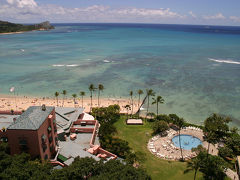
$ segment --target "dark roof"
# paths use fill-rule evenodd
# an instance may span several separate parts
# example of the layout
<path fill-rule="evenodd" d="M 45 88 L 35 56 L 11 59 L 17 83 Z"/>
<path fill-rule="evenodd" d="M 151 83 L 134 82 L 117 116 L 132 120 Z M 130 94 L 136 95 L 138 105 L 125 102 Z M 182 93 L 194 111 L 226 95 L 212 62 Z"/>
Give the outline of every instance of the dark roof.
<path fill-rule="evenodd" d="M 0 114 L 0 130 L 3 128 L 7 128 L 13 123 L 13 119 L 19 117 L 19 115 L 14 115 Z"/>
<path fill-rule="evenodd" d="M 35 130 L 39 129 L 39 128 L 47 118 L 54 108 L 55 107 L 52 107 L 46 106 L 46 110 L 44 111 L 42 110 L 42 106 L 31 106 L 21 115 L 16 119 L 16 121 L 9 126 L 8 129 L 20 129 L 31 130 Z"/>

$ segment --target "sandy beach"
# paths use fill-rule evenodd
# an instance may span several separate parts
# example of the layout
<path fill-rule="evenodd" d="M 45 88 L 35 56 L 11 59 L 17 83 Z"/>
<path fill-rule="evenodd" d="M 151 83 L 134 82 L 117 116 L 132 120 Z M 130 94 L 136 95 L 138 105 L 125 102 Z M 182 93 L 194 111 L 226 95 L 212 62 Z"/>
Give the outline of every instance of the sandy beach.
<path fill-rule="evenodd" d="M 25 110 L 30 106 L 40 106 L 44 104 L 48 106 L 72 107 L 82 107 L 82 102 L 81 98 L 76 98 L 75 105 L 73 98 L 65 98 L 64 101 L 62 97 L 58 97 L 58 103 L 56 99 L 57 98 L 44 98 L 46 97 L 40 98 L 29 97 L 23 96 L 24 97 L 16 96 L 18 97 L 4 95 L 0 95 L 0 111 L 3 110 L 10 110 L 12 109 L 16 111 L 20 111 Z M 100 107 L 106 107 L 110 105 L 117 104 L 119 105 L 121 109 L 121 113 L 125 113 L 128 111 L 123 107 L 128 104 L 130 105 L 131 103 L 132 102 L 128 99 L 116 98 L 101 98 L 100 101 Z M 83 99 L 83 106 L 85 110 L 85 112 L 89 112 L 90 111 L 91 99 L 87 97 Z M 136 100 L 135 99 L 133 107 L 133 110 L 135 113 L 138 109 L 138 105 Z M 98 102 L 97 98 L 93 98 L 93 107 L 98 107 Z M 130 110 L 129 113 L 131 112 Z"/>
<path fill-rule="evenodd" d="M 20 34 L 25 32 L 27 31 L 21 31 L 17 32 L 13 32 L 5 33 L 0 33 L 0 35 L 4 35 L 13 34 Z"/>

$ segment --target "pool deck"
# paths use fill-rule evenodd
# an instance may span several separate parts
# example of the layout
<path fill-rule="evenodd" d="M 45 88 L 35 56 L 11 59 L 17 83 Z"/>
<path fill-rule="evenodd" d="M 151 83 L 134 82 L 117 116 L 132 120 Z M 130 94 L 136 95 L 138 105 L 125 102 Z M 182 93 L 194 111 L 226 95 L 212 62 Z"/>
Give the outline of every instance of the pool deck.
<path fill-rule="evenodd" d="M 160 135 L 155 136 L 149 140 L 148 145 L 147 145 L 150 152 L 160 158 L 161 158 L 169 160 L 177 160 L 181 159 L 181 152 L 179 147 L 176 147 L 172 141 L 172 137 L 179 135 L 177 131 L 171 129 L 167 131 L 168 133 L 169 134 L 165 137 L 161 137 Z M 182 129 L 180 133 L 182 134 L 189 135 L 199 138 L 202 142 L 202 146 L 207 149 L 208 145 L 208 143 L 209 142 L 203 141 L 203 133 L 201 129 L 187 127 L 186 129 Z M 184 160 L 190 159 L 196 156 L 196 153 L 189 150 L 182 149 L 183 155 Z M 217 155 L 218 154 L 218 150 L 217 149 L 214 145 L 210 144 L 209 153 L 213 155 Z"/>

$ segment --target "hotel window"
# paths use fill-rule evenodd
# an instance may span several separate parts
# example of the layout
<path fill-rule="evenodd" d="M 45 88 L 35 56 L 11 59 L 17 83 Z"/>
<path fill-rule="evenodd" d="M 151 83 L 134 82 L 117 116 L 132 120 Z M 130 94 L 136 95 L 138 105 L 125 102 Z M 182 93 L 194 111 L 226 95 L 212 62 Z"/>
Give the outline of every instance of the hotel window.
<path fill-rule="evenodd" d="M 48 128 L 48 132 L 49 134 L 52 130 L 51 126 L 49 126 Z"/>
<path fill-rule="evenodd" d="M 55 124 L 54 126 L 54 132 L 56 133 L 57 132 L 57 128 Z"/>
<path fill-rule="evenodd" d="M 58 147 L 58 137 L 55 137 L 55 142 Z"/>
<path fill-rule="evenodd" d="M 46 135 L 43 134 L 41 137 L 42 141 L 42 143 L 46 143 L 46 137 L 47 139 Z"/>
<path fill-rule="evenodd" d="M 50 137 L 49 138 L 49 139 L 50 144 L 53 140 L 52 136 Z"/>
<path fill-rule="evenodd" d="M 20 151 L 23 152 L 27 152 L 28 150 L 27 140 L 25 139 L 20 139 L 19 142 Z"/>
<path fill-rule="evenodd" d="M 45 152 L 47 148 L 47 145 L 43 144 L 42 147 L 43 152 Z"/>
<path fill-rule="evenodd" d="M 54 149 L 53 146 L 51 146 L 50 149 L 51 153 Z"/>

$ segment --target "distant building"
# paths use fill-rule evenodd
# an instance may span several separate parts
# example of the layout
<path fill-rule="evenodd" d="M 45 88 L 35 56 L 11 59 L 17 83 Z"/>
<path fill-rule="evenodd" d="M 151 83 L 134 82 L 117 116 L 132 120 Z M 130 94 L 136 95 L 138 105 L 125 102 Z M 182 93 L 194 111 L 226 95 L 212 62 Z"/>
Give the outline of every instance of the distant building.
<path fill-rule="evenodd" d="M 42 106 L 30 106 L 25 112 L 20 115 L 11 115 L 10 113 L 0 112 L 0 140 L 3 141 L 8 142 L 11 154 L 19 154 L 23 152 L 29 153 L 33 158 L 37 157 L 41 159 L 49 160 L 54 164 L 63 166 L 71 164 L 76 156 L 83 157 L 91 157 L 97 160 L 103 159 L 105 160 L 116 159 L 117 156 L 105 150 L 100 147 L 97 135 L 99 126 L 98 120 L 94 120 L 94 117 L 86 113 L 84 113 L 82 108 L 50 107 Z"/>
<path fill-rule="evenodd" d="M 17 117 L 13 117 L 13 121 L 7 128 L 5 133 L 10 149 L 11 154 L 19 154 L 23 152 L 29 153 L 33 157 L 38 157 L 42 159 L 49 159 L 55 156 L 57 149 L 56 147 L 57 143 L 57 131 L 55 117 L 55 111 L 54 107 L 36 106 L 32 106 L 27 109 L 24 113 Z"/>

